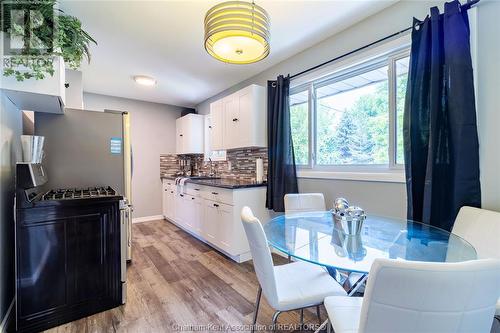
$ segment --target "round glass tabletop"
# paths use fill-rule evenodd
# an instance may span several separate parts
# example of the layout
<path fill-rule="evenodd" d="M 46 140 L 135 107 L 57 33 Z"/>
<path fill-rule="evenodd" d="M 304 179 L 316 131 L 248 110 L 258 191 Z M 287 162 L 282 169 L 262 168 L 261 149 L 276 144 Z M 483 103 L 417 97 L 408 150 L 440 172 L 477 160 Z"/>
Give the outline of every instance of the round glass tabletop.
<path fill-rule="evenodd" d="M 368 273 L 373 262 L 377 258 L 384 258 L 415 261 L 438 262 L 457 262 L 477 259 L 476 251 L 473 246 L 460 237 L 442 229 L 409 220 L 404 220 L 373 215 L 368 215 L 364 222 L 360 235 L 354 236 L 349 236 L 334 226 L 332 212 L 314 212 L 277 216 L 263 226 L 270 245 L 286 254 L 299 259 L 349 272 Z"/>

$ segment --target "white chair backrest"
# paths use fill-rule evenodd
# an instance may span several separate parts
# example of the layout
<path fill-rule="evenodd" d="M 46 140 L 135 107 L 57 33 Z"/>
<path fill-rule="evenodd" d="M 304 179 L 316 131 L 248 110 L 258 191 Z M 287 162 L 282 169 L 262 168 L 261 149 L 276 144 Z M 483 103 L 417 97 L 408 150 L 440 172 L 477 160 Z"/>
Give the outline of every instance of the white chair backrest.
<path fill-rule="evenodd" d="M 285 213 L 297 213 L 302 212 L 321 211 L 325 211 L 326 209 L 324 197 L 322 193 L 301 193 L 299 194 L 285 194 L 284 199 Z"/>
<path fill-rule="evenodd" d="M 359 333 L 386 332 L 384 333 L 399 332 L 490 332 L 494 316 L 496 303 L 500 293 L 500 261 L 495 259 L 489 259 L 470 261 L 458 263 L 443 263 L 413 262 L 384 259 L 378 259 L 372 264 L 363 300 L 359 329 Z"/>
<path fill-rule="evenodd" d="M 478 258 L 495 258 L 500 259 L 500 213 L 488 210 L 464 206 L 460 210 L 455 221 L 452 232 L 468 241 L 476 250 Z"/>
<path fill-rule="evenodd" d="M 249 207 L 243 207 L 241 214 L 242 221 L 250 248 L 257 277 L 266 298 L 270 305 L 274 308 L 278 308 L 278 302 L 277 289 L 274 271 L 273 261 L 265 233 L 260 222 L 253 214 L 253 213 Z"/>

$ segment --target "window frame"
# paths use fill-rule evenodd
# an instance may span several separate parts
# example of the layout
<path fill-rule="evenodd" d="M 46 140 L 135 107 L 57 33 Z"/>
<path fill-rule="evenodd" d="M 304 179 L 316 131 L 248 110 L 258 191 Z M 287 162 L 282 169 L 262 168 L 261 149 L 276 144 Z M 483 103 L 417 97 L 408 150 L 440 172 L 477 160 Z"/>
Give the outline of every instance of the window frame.
<path fill-rule="evenodd" d="M 390 73 L 389 82 L 391 89 L 389 89 L 390 103 L 390 107 L 391 113 L 389 115 L 393 117 L 392 124 L 390 123 L 391 128 L 392 126 L 393 135 L 390 139 L 393 143 L 393 149 L 394 150 L 390 151 L 394 163 L 390 166 L 394 169 L 400 170 L 404 170 L 405 166 L 404 163 L 397 163 L 397 110 L 397 68 L 396 63 L 400 60 L 410 56 L 410 47 L 395 53 L 391 59 L 392 62 L 389 73 Z"/>
<path fill-rule="evenodd" d="M 354 63 L 334 71 L 328 75 L 322 76 L 294 86 L 290 89 L 290 95 L 308 90 L 308 117 L 309 121 L 308 132 L 309 145 L 308 158 L 308 165 L 297 165 L 299 176 L 303 175 L 313 178 L 337 178 L 341 179 L 356 178 L 357 174 L 365 175 L 376 174 L 384 174 L 383 181 L 394 181 L 399 182 L 403 181 L 404 164 L 397 164 L 397 82 L 396 61 L 410 56 L 410 45 L 406 44 L 385 52 L 382 52 L 374 56 L 368 56 Z M 362 164 L 340 165 L 317 165 L 317 159 L 317 107 L 316 92 L 319 88 L 357 76 L 387 65 L 389 122 L 388 164 Z M 367 180 L 371 180 L 372 176 L 367 176 Z M 331 172 L 331 177 L 327 176 Z"/>
<path fill-rule="evenodd" d="M 308 103 L 307 101 L 308 107 L 308 164 L 297 164 L 298 167 L 313 168 L 312 162 L 313 156 L 312 158 L 313 140 L 314 140 L 312 131 L 311 130 L 312 126 L 313 116 L 311 112 L 312 108 L 313 99 L 311 94 L 311 90 L 309 88 L 309 82 L 295 87 L 290 89 L 289 96 L 306 91 L 308 92 Z"/>

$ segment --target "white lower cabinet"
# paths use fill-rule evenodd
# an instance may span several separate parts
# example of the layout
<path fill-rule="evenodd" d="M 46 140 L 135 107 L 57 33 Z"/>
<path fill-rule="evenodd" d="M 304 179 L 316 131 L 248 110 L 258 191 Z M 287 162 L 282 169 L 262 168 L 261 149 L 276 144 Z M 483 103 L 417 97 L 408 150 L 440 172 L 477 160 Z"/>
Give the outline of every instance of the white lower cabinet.
<path fill-rule="evenodd" d="M 170 219 L 174 219 L 175 215 L 176 208 L 175 205 L 175 187 L 171 187 L 168 192 L 167 194 L 168 198 L 167 196 L 168 209 L 166 217 Z"/>
<path fill-rule="evenodd" d="M 168 213 L 169 215 L 170 207 L 168 200 L 168 188 L 165 187 L 167 186 L 163 186 L 162 191 L 162 209 L 163 215 L 165 218 L 169 218 Z"/>
<path fill-rule="evenodd" d="M 164 181 L 163 184 L 162 192 L 163 196 L 162 200 L 163 204 L 163 216 L 168 219 L 174 219 L 175 215 L 175 206 L 174 202 L 175 192 L 175 186 L 169 182 Z"/>
<path fill-rule="evenodd" d="M 163 206 L 163 213 L 165 217 L 196 237 L 223 252 L 237 262 L 241 262 L 251 259 L 249 247 L 240 217 L 241 209 L 245 206 L 249 206 L 257 217 L 264 223 L 271 217 L 265 206 L 265 187 L 260 187 L 231 190 L 192 184 L 188 184 L 182 189 L 175 186 L 167 187 L 164 179 Z"/>
<path fill-rule="evenodd" d="M 218 204 L 212 201 L 204 200 L 203 209 L 203 219 L 201 227 L 202 235 L 204 239 L 213 244 L 218 245 L 218 217 L 219 213 L 218 208 Z"/>
<path fill-rule="evenodd" d="M 175 193 L 173 203 L 174 201 L 174 213 L 173 220 L 175 221 L 182 226 L 185 227 L 185 221 L 184 223 L 185 217 L 184 218 L 185 213 L 185 209 L 184 205 L 183 194 Z"/>
<path fill-rule="evenodd" d="M 231 242 L 232 244 L 233 216 L 233 207 L 229 205 L 218 202 L 207 200 L 205 200 L 204 208 L 203 231 L 203 236 L 210 242 L 233 255 L 238 254 L 232 251 Z"/>
<path fill-rule="evenodd" d="M 187 229 L 193 232 L 198 235 L 202 234 L 201 233 L 201 227 L 200 229 L 202 210 L 202 200 L 198 197 L 193 196 L 189 195 L 184 195 L 183 200 L 183 204 L 182 208 L 184 209 L 184 223 Z"/>
<path fill-rule="evenodd" d="M 233 220 L 233 213 L 234 207 L 221 203 L 217 208 L 218 212 L 218 232 L 219 246 L 230 254 L 233 255 L 237 255 L 239 254 L 233 246 L 234 236 L 235 238 L 234 232 L 235 226 Z M 242 223 L 240 219 L 239 223 Z"/>

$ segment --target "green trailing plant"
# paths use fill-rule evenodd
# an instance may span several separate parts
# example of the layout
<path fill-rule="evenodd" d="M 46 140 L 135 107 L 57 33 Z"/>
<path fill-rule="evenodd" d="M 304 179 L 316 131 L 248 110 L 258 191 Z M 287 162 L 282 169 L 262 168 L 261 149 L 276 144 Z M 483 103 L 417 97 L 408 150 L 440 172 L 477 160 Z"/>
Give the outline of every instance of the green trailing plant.
<path fill-rule="evenodd" d="M 60 49 L 60 52 L 55 52 L 62 56 L 66 64 L 73 69 L 78 69 L 84 58 L 90 63 L 91 57 L 89 49 L 90 44 L 93 43 L 97 45 L 97 43 L 87 32 L 82 29 L 81 21 L 77 17 L 66 15 L 59 15 L 56 20 L 57 24 L 56 37 L 56 50 Z"/>
<path fill-rule="evenodd" d="M 61 56 L 68 67 L 72 69 L 78 69 L 84 59 L 90 63 L 91 56 L 90 51 L 90 44 L 98 44 L 82 27 L 81 21 L 76 17 L 66 14 L 61 10 L 56 8 L 56 0 L 33 1 L 27 5 L 25 0 L 7 1 L 1 0 L 2 10 L 8 13 L 13 9 L 28 8 L 30 14 L 12 21 L 10 15 L 3 15 L 4 19 L 1 31 L 8 33 L 12 39 L 22 41 L 23 48 L 5 58 L 3 76 L 14 76 L 18 81 L 22 81 L 33 78 L 39 80 L 43 79 L 48 75 L 53 76 L 55 72 L 53 60 L 55 56 Z M 37 27 L 36 38 L 29 38 L 33 33 L 26 30 L 26 26 L 32 26 Z M 17 11 L 22 15 L 23 11 Z"/>

